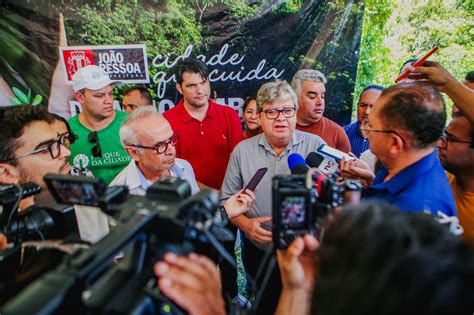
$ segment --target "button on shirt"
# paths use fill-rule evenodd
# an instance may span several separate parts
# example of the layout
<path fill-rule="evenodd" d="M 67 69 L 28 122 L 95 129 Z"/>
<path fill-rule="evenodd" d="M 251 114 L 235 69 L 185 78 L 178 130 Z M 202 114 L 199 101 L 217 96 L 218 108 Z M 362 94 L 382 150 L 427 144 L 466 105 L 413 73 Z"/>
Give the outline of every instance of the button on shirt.
<path fill-rule="evenodd" d="M 130 194 L 144 196 L 147 190 L 153 183 L 147 180 L 141 171 L 136 165 L 135 161 L 133 159 L 126 168 L 120 173 L 117 176 L 109 186 L 128 186 Z M 200 191 L 196 181 L 192 167 L 187 161 L 180 159 L 176 159 L 174 166 L 170 169 L 171 177 L 178 177 L 187 181 L 191 187 L 191 192 L 193 195 Z"/>
<path fill-rule="evenodd" d="M 369 141 L 361 135 L 359 127 L 359 121 L 354 122 L 354 123 L 347 125 L 343 127 L 349 139 L 351 145 L 351 149 L 354 154 L 359 158 L 362 152 L 363 152 L 369 149 Z"/>
<path fill-rule="evenodd" d="M 267 167 L 268 170 L 261 180 L 255 193 L 256 198 L 252 208 L 245 215 L 250 218 L 268 216 L 272 216 L 272 178 L 276 175 L 290 175 L 290 170 L 288 164 L 288 156 L 293 153 L 298 153 L 305 157 L 311 152 L 314 152 L 320 145 L 326 142 L 318 136 L 295 130 L 290 142 L 280 156 L 277 156 L 266 139 L 264 133 L 243 141 L 237 145 L 232 154 L 228 165 L 221 193 L 221 201 L 225 200 L 236 193 L 247 185 L 255 173 L 260 168 Z M 264 245 L 251 241 L 257 246 L 262 249 L 266 248 Z M 263 227 L 271 231 L 270 224 L 264 224 Z"/>
<path fill-rule="evenodd" d="M 411 165 L 404 169 L 387 182 L 383 182 L 389 172 L 384 168 L 377 174 L 371 187 L 364 192 L 364 197 L 371 198 L 380 199 L 397 206 L 407 212 L 420 212 L 428 209 L 435 216 L 439 210 L 449 216 L 456 216 L 454 197 L 446 175 L 437 157 L 437 149 L 433 152 Z"/>

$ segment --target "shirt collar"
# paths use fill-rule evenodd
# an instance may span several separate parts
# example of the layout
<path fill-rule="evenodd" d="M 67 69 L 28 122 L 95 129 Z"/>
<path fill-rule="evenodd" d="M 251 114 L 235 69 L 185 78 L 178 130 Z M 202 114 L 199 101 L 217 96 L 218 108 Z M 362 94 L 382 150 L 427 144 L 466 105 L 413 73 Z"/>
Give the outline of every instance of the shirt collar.
<path fill-rule="evenodd" d="M 137 172 L 140 184 L 143 189 L 146 190 L 153 184 L 152 182 L 147 180 L 144 175 L 135 163 L 135 167 Z"/>
<path fill-rule="evenodd" d="M 189 122 L 196 119 L 190 115 L 187 111 L 184 106 L 184 99 L 181 99 L 179 103 L 176 106 L 179 112 L 182 121 L 185 123 Z M 216 103 L 215 103 L 210 99 L 208 100 L 209 106 L 206 113 L 206 118 L 214 116 L 216 113 Z"/>
<path fill-rule="evenodd" d="M 293 146 L 297 145 L 302 142 L 303 142 L 304 138 L 304 134 L 303 133 L 296 130 L 295 129 L 289 143 L 285 148 L 285 152 L 290 151 Z M 271 146 L 268 142 L 266 138 L 264 133 L 263 132 L 259 135 L 255 137 L 259 137 L 258 141 L 258 145 L 263 147 L 266 151 L 273 152 L 274 155 L 275 153 Z"/>
<path fill-rule="evenodd" d="M 178 160 L 175 160 L 175 164 L 173 166 L 170 170 L 170 176 L 175 177 L 182 177 L 185 171 L 185 168 L 179 165 Z"/>
<path fill-rule="evenodd" d="M 392 194 L 396 194 L 414 181 L 432 168 L 437 161 L 437 151 L 435 148 L 433 152 L 424 157 L 401 171 L 397 174 L 390 180 L 387 182 L 383 182 L 387 175 L 388 175 L 388 171 L 384 168 L 379 172 L 374 180 L 372 188 L 383 190 L 381 189 L 386 189 Z"/>

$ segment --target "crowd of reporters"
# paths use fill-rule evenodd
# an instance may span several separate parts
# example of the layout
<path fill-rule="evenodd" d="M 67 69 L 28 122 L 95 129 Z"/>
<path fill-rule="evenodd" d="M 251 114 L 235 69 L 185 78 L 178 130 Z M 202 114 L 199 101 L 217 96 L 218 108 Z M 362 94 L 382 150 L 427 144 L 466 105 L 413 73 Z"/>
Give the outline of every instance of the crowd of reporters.
<path fill-rule="evenodd" d="M 0 146 L 0 183 L 17 185 L 34 182 L 45 191 L 36 200 L 48 200 L 48 189 L 42 177 L 48 173 L 65 174 L 103 178 L 107 184 L 127 186 L 131 194 L 143 196 L 153 183 L 167 176 L 178 177 L 189 182 L 193 194 L 210 187 L 219 191 L 223 211 L 230 221 L 228 227 L 235 232 L 240 244 L 245 278 L 254 279 L 255 313 L 300 314 L 386 313 L 399 314 L 407 309 L 422 314 L 463 314 L 474 309 L 469 297 L 474 293 L 474 256 L 471 247 L 474 231 L 473 187 L 474 179 L 473 129 L 474 116 L 473 91 L 456 80 L 438 64 L 430 62 L 410 69 L 409 81 L 389 87 L 370 86 L 361 93 L 358 105 L 358 120 L 344 129 L 324 116 L 326 79 L 318 70 L 301 70 L 295 76 L 291 85 L 284 81 L 267 82 L 261 87 L 256 97 L 245 102 L 243 110 L 244 132 L 235 111 L 212 101 L 207 67 L 200 61 L 191 59 L 176 66 L 176 87 L 183 98 L 176 107 L 162 115 L 152 108 L 150 94 L 143 88 L 126 89 L 122 102 L 125 113 L 113 109 L 112 81 L 100 67 L 90 66 L 79 71 L 73 78 L 73 89 L 83 111 L 68 122 L 40 107 L 21 106 L 1 109 Z M 272 178 L 276 175 L 289 175 L 288 156 L 297 153 L 306 156 L 324 144 L 338 148 L 352 157 L 339 160 L 340 175 L 345 180 L 356 179 L 364 186 L 363 199 L 383 201 L 333 209 L 323 226 L 324 234 L 299 236 L 286 250 L 276 249 L 277 266 L 264 281 L 258 279 L 259 270 L 265 256 L 272 253 Z M 215 262 L 200 254 L 180 255 L 168 252 L 154 268 L 159 288 L 168 298 L 191 314 L 223 314 L 231 309 L 229 301 L 238 296 L 236 271 L 221 261 L 217 269 Z M 94 207 L 74 205 L 79 241 L 94 244 L 104 238 L 114 226 L 113 219 Z M 458 111 L 446 129 L 446 108 L 439 91 L 446 93 L 453 101 Z M 269 168 L 255 192 L 245 188 L 258 168 Z M 448 218 L 449 226 L 456 225 L 456 214 L 465 232 L 460 239 L 438 221 Z M 30 197 L 21 200 L 18 205 L 19 211 L 27 211 L 36 202 Z M 365 163 L 363 156 L 372 156 L 379 171 Z M 0 242 L 1 249 L 8 248 L 8 238 L 1 234 Z M 233 253 L 234 242 L 227 242 L 226 249 Z M 442 166 L 449 172 L 447 178 Z"/>

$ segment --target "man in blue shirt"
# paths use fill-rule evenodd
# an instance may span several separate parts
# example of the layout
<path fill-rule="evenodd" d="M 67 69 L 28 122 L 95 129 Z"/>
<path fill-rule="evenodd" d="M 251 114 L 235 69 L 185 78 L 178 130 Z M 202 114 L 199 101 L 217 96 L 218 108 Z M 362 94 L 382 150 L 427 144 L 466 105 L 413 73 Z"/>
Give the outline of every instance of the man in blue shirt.
<path fill-rule="evenodd" d="M 405 211 L 409 212 L 429 210 L 433 215 L 440 211 L 450 216 L 456 215 L 453 195 L 447 178 L 437 157 L 436 143 L 441 136 L 446 122 L 445 106 L 439 93 L 431 86 L 424 83 L 414 82 L 395 85 L 383 91 L 371 112 L 368 118 L 367 128 L 361 128 L 368 136 L 372 151 L 385 167 L 375 176 L 365 164 L 359 160 L 341 162 L 341 169 L 344 175 L 358 177 L 364 179 L 366 186 L 371 186 L 365 193 L 365 198 L 372 198 L 381 199 L 396 205 Z"/>
<path fill-rule="evenodd" d="M 352 152 L 359 158 L 362 152 L 366 151 L 369 147 L 369 143 L 368 139 L 364 136 L 360 130 L 367 122 L 368 116 L 372 108 L 382 92 L 384 88 L 378 85 L 369 85 L 363 89 L 360 95 L 359 100 L 357 104 L 357 121 L 345 126 L 344 129 L 350 141 L 351 145 Z"/>

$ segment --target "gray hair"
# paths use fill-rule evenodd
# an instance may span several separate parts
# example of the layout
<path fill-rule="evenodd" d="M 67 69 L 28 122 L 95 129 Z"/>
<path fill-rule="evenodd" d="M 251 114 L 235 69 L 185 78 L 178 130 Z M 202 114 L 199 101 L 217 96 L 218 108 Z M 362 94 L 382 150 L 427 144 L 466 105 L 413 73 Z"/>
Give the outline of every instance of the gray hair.
<path fill-rule="evenodd" d="M 323 73 L 317 70 L 307 69 L 302 69 L 297 72 L 294 76 L 292 80 L 292 86 L 297 95 L 299 96 L 301 92 L 302 86 L 302 82 L 305 81 L 321 82 L 324 84 L 328 83 L 327 82 L 326 78 Z"/>
<path fill-rule="evenodd" d="M 152 106 L 144 106 L 138 108 L 128 115 L 124 122 L 123 122 L 119 132 L 122 145 L 125 147 L 126 145 L 137 144 L 138 139 L 134 130 L 133 130 L 132 126 L 136 121 L 146 117 L 157 116 L 162 117 L 162 114 L 156 111 L 156 109 Z M 144 149 L 137 148 L 142 154 Z"/>
<path fill-rule="evenodd" d="M 257 111 L 259 112 L 263 110 L 264 104 L 271 104 L 280 99 L 289 98 L 292 100 L 294 105 L 297 110 L 298 106 L 298 100 L 297 96 L 287 81 L 281 80 L 277 80 L 273 82 L 268 82 L 261 86 L 257 94 Z"/>

